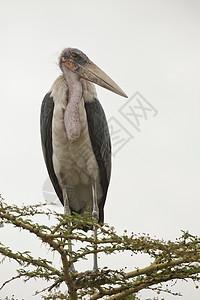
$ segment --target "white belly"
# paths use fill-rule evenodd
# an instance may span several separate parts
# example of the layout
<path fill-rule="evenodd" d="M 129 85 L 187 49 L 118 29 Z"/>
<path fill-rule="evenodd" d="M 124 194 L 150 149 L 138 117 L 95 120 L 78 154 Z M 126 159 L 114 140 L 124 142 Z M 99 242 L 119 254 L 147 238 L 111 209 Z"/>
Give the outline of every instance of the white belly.
<path fill-rule="evenodd" d="M 76 142 L 72 143 L 68 140 L 64 123 L 64 113 L 66 106 L 66 97 L 64 93 L 61 98 L 59 94 L 59 101 L 54 101 L 54 110 L 52 124 L 52 128 L 53 164 L 55 172 L 62 190 L 66 188 L 70 205 L 76 212 L 87 206 L 92 206 L 92 181 L 95 180 L 97 185 L 97 193 L 99 202 L 102 196 L 102 190 L 100 184 L 99 169 L 92 147 L 89 135 L 87 122 L 87 118 L 84 106 L 84 102 L 83 97 L 80 103 L 81 134 L 79 138 Z M 54 93 L 54 100 L 56 95 Z"/>
<path fill-rule="evenodd" d="M 63 116 L 64 110 L 56 105 L 54 112 L 53 122 L 52 126 L 53 148 L 53 159 L 54 169 L 57 176 L 66 181 L 68 186 L 76 186 L 80 184 L 90 184 L 92 179 L 98 180 L 99 174 L 99 170 L 98 166 L 92 147 L 89 135 L 88 128 L 86 120 L 86 114 L 84 108 L 82 107 L 81 112 L 81 123 L 82 129 L 80 137 L 76 142 L 72 143 L 68 140 L 64 124 L 64 120 Z M 83 107 L 83 101 L 80 102 Z"/>

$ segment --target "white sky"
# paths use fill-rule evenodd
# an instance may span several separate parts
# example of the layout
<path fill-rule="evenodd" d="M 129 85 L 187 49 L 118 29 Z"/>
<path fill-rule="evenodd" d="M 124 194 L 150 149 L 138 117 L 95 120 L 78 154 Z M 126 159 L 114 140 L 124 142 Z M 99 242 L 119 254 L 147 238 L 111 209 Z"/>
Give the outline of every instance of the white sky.
<path fill-rule="evenodd" d="M 79 0 L 72 1 L 64 0 L 0 0 L 0 25 L 1 47 L 0 64 L 1 68 L 0 127 L 1 146 L 0 151 L 0 192 L 8 203 L 34 204 L 43 201 L 42 188 L 47 176 L 40 145 L 39 118 L 41 101 L 55 79 L 60 73 L 56 59 L 64 47 L 77 47 L 108 74 L 131 98 L 137 91 L 159 112 L 153 117 L 149 112 L 147 120 L 141 120 L 141 132 L 137 131 L 134 127 L 119 111 L 127 100 L 97 86 L 97 93 L 109 120 L 116 119 L 133 137 L 113 158 L 112 178 L 105 208 L 105 221 L 114 226 L 121 232 L 125 229 L 140 233 L 145 232 L 160 238 L 173 239 L 181 235 L 181 230 L 188 230 L 193 234 L 200 234 L 199 215 L 199 205 L 200 191 L 199 185 L 200 171 L 200 141 L 199 137 L 200 127 L 200 91 L 199 87 L 200 69 L 200 2 L 196 0 L 189 1 L 183 0 L 126 0 L 122 1 L 116 0 L 105 1 Z M 44 286 L 33 281 L 25 285 L 19 281 L 9 285 L 0 293 L 0 297 L 13 294 L 20 299 L 41 299 L 32 295 L 34 290 Z M 0 229 L 0 240 L 14 245 L 18 250 L 18 245 L 26 247 L 27 239 L 25 235 L 16 235 L 15 230 Z M 182 283 L 174 287 L 175 291 L 183 291 L 183 300 L 196 300 L 199 295 L 193 284 Z M 0 284 L 16 274 L 10 263 L 8 267 L 0 265 Z M 41 255 L 41 247 L 33 243 L 37 257 Z M 134 265 L 129 256 L 121 263 Z M 120 266 L 114 257 L 112 268 Z M 146 291 L 143 296 L 152 297 L 152 292 Z M 125 131 L 121 130 L 121 137 L 126 139 Z M 101 261 L 101 266 L 109 263 L 106 259 Z M 116 122 L 111 125 L 117 129 Z M 168 300 L 173 296 L 164 296 Z"/>

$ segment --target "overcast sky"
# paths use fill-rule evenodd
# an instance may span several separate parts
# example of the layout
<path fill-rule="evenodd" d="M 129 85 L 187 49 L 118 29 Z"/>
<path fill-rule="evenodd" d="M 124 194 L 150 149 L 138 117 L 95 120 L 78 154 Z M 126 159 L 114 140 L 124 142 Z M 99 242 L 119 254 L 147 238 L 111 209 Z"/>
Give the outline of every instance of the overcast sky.
<path fill-rule="evenodd" d="M 48 184 L 43 187 L 48 177 L 41 150 L 39 127 L 39 118 L 41 101 L 60 72 L 57 62 L 60 52 L 66 47 L 76 47 L 80 49 L 112 78 L 129 96 L 128 100 L 97 86 L 97 92 L 109 121 L 114 153 L 112 175 L 105 211 L 105 221 L 121 232 L 125 229 L 140 233 L 145 232 L 157 237 L 172 240 L 181 235 L 181 230 L 188 230 L 193 234 L 200 234 L 199 212 L 200 206 L 200 190 L 199 186 L 200 170 L 200 99 L 199 79 L 200 75 L 200 2 L 196 0 L 139 0 L 113 0 L 107 1 L 77 0 L 73 1 L 63 0 L 0 0 L 0 26 L 1 46 L 0 64 L 1 68 L 0 127 L 1 146 L 0 151 L 0 192 L 8 203 L 16 203 L 35 204 L 44 200 L 44 193 L 48 199 Z M 0 293 L 0 297 L 15 295 L 19 299 L 40 299 L 40 297 L 32 297 L 34 290 L 44 286 L 33 281 L 25 285 L 19 281 L 9 285 Z M 0 240 L 19 249 L 20 246 L 28 250 L 26 244 L 26 235 L 18 234 L 12 229 L 2 228 L 0 232 Z M 196 300 L 200 293 L 195 289 L 193 283 L 181 283 L 174 287 L 175 291 L 183 291 L 183 300 Z M 0 265 L 0 284 L 15 275 L 15 264 L 8 267 Z M 130 268 L 135 266 L 129 257 L 120 262 L 113 258 L 112 268 L 123 266 L 127 263 Z M 32 241 L 37 256 L 41 255 L 41 246 Z M 143 296 L 148 298 L 154 294 L 147 290 Z M 104 259 L 99 263 L 102 267 L 109 262 Z M 173 296 L 164 296 L 168 300 Z M 84 262 L 81 268 L 85 268 Z"/>

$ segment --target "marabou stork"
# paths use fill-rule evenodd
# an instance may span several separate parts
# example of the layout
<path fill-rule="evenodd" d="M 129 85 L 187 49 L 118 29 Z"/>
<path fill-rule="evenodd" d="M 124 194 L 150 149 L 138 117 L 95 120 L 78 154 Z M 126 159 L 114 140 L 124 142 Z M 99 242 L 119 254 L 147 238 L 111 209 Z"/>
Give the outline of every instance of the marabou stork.
<path fill-rule="evenodd" d="M 97 97 L 96 91 L 93 82 L 111 91 L 124 97 L 128 97 L 111 78 L 110 78 L 99 68 L 81 51 L 75 48 L 67 48 L 61 54 L 59 58 L 59 65 L 63 74 L 57 78 L 42 102 L 40 123 L 41 127 L 41 138 L 44 157 L 49 176 L 58 197 L 64 206 L 64 212 L 69 215 L 75 212 L 81 214 L 87 210 L 95 220 L 102 224 L 104 220 L 104 208 L 111 172 L 111 145 L 108 127 L 105 115 L 102 107 Z M 94 270 L 97 270 L 97 255 L 94 256 Z M 94 228 L 94 235 L 96 238 L 96 228 Z"/>

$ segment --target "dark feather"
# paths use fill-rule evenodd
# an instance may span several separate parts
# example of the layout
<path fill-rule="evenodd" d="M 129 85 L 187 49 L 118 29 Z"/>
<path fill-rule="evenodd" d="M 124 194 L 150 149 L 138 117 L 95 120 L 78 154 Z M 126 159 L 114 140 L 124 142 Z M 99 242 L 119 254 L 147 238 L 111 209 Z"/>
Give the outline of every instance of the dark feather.
<path fill-rule="evenodd" d="M 52 158 L 53 151 L 52 146 L 52 121 L 54 106 L 53 98 L 49 95 L 51 94 L 49 93 L 44 97 L 41 108 L 40 122 L 41 138 L 43 153 L 46 165 L 50 179 L 53 185 L 57 195 L 63 205 L 63 198 L 62 191 L 59 184 L 55 173 L 54 170 Z"/>
<path fill-rule="evenodd" d="M 104 211 L 103 211 L 110 179 L 111 169 L 111 145 L 109 131 L 107 122 L 105 114 L 101 105 L 98 99 L 94 99 L 94 101 L 85 103 L 85 107 L 87 116 L 89 133 L 94 153 L 99 167 L 100 177 L 100 183 L 103 191 L 103 195 L 101 201 L 99 205 L 99 222 L 103 224 L 104 218 Z"/>

